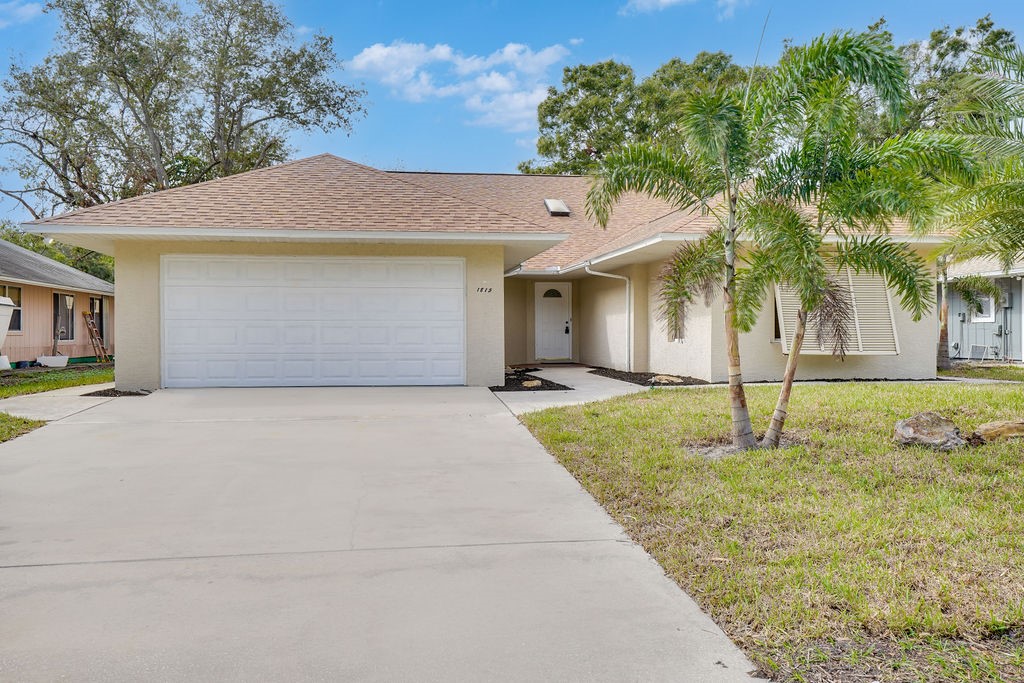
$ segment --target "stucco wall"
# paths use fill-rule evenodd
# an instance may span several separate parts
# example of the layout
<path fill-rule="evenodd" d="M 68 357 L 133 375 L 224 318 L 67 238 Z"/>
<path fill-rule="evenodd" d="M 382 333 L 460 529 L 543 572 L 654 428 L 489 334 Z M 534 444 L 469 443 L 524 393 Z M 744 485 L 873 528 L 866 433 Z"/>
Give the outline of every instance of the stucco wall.
<path fill-rule="evenodd" d="M 2 354 L 7 356 L 11 362 L 22 361 L 34 361 L 39 355 L 49 355 L 52 350 L 53 328 L 53 292 L 75 295 L 74 318 L 74 339 L 57 343 L 59 354 L 71 357 L 90 357 L 94 355 L 82 312 L 88 311 L 90 298 L 102 295 L 66 291 L 43 287 L 0 281 L 0 285 L 8 285 L 22 288 L 22 331 L 9 331 L 2 348 Z M 104 312 L 106 319 L 104 324 L 105 344 L 109 353 L 114 353 L 113 337 L 114 306 L 112 297 L 102 297 L 104 301 Z"/>
<path fill-rule="evenodd" d="M 505 365 L 524 364 L 530 362 L 531 358 L 528 354 L 527 347 L 527 290 L 532 291 L 532 282 L 523 279 L 507 278 L 504 283 L 504 322 L 505 344 Z"/>
<path fill-rule="evenodd" d="M 715 299 L 709 308 L 698 302 L 689 309 L 685 323 L 687 329 L 681 342 L 668 341 L 664 322 L 656 314 L 659 286 L 656 280 L 661 264 L 651 264 L 650 271 L 650 364 L 650 371 L 687 375 L 715 382 L 727 382 L 727 374 L 723 314 L 721 298 Z M 897 355 L 880 356 L 868 355 L 860 356 L 848 355 L 844 362 L 830 356 L 802 355 L 798 367 L 797 379 L 928 379 L 936 376 L 937 318 L 934 310 L 917 322 L 913 321 L 911 315 L 901 309 L 896 298 L 892 306 L 901 353 Z M 744 381 L 777 381 L 782 377 L 787 359 L 779 343 L 774 341 L 774 301 L 769 297 L 762 309 L 757 322 L 751 331 L 740 335 L 740 348 Z"/>
<path fill-rule="evenodd" d="M 153 241 L 119 241 L 115 248 L 115 271 L 119 311 L 115 321 L 118 350 L 115 372 L 117 388 L 124 390 L 155 389 L 160 387 L 160 255 L 165 254 L 227 254 L 281 256 L 453 256 L 466 258 L 467 385 L 488 386 L 502 383 L 504 355 L 504 307 L 503 248 L 499 246 L 408 245 L 386 244 L 302 244 L 245 242 Z M 492 288 L 490 293 L 476 292 L 479 287 Z"/>
<path fill-rule="evenodd" d="M 711 351 L 714 327 L 711 309 L 699 303 L 689 308 L 683 320 L 683 335 L 679 340 L 669 338 L 668 324 L 661 313 L 660 291 L 661 287 L 658 277 L 662 266 L 658 263 L 651 264 L 648 270 L 648 295 L 647 299 L 648 323 L 649 367 L 651 371 L 682 375 L 705 379 L 711 376 Z"/>
<path fill-rule="evenodd" d="M 915 323 L 910 314 L 899 307 L 898 300 L 893 300 L 893 309 L 900 351 L 898 355 L 848 355 L 844 361 L 825 355 L 801 355 L 797 375 L 798 379 L 929 379 L 936 377 L 937 327 L 936 315 L 934 311 Z M 778 380 L 783 374 L 787 357 L 782 353 L 781 344 L 771 341 L 774 331 L 774 308 L 769 301 L 763 309 L 756 327 L 750 333 L 741 335 L 740 340 L 744 378 L 749 381 Z M 726 381 L 723 351 L 720 369 L 715 380 Z"/>
<path fill-rule="evenodd" d="M 627 347 L 631 347 L 633 371 L 646 371 L 648 367 L 648 346 L 649 342 L 648 323 L 648 273 L 646 265 L 637 265 L 609 272 L 631 278 L 634 322 L 632 344 L 627 342 L 627 320 L 626 283 L 622 280 L 598 276 L 589 276 L 579 281 L 578 287 L 580 304 L 578 325 L 580 361 L 585 364 L 621 369 L 627 369 Z"/>

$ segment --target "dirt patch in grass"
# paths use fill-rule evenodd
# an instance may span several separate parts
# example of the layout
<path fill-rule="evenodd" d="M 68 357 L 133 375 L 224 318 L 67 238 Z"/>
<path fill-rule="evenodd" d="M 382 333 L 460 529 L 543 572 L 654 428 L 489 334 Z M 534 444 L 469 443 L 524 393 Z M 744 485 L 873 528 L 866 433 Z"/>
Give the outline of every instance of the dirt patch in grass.
<path fill-rule="evenodd" d="M 773 679 L 814 681 L 1024 681 L 1024 486 L 1024 442 L 1001 442 L 943 454 L 920 448 L 896 448 L 891 441 L 894 422 L 925 410 L 938 410 L 970 434 L 980 423 L 1024 416 L 1024 393 L 1014 384 L 847 383 L 799 386 L 794 390 L 789 425 L 797 443 L 779 450 L 758 450 L 713 460 L 694 453 L 696 443 L 712 447 L 729 443 L 729 413 L 725 387 L 687 393 L 660 389 L 601 402 L 524 414 L 522 421 L 610 513 Z M 747 394 L 756 429 L 765 430 L 777 393 L 776 387 L 751 386 Z"/>
<path fill-rule="evenodd" d="M 695 455 L 714 460 L 734 456 L 740 456 L 750 451 L 737 448 L 733 445 L 731 435 L 724 435 L 718 438 L 708 439 L 700 439 L 693 442 L 682 440 L 681 445 Z M 779 441 L 782 449 L 800 446 L 808 446 L 810 442 L 806 435 L 795 431 L 785 433 Z M 764 434 L 755 436 L 759 444 L 762 441 Z"/>
<path fill-rule="evenodd" d="M 504 385 L 489 387 L 492 392 L 532 391 L 567 391 L 573 388 L 530 374 L 530 370 L 536 371 L 536 369 L 515 369 L 510 372 L 506 372 Z M 540 384 L 532 384 L 537 381 Z M 530 386 L 524 385 L 529 382 Z"/>
<path fill-rule="evenodd" d="M 589 372 L 593 374 L 645 386 L 675 386 L 698 385 L 708 385 L 707 381 L 687 376 L 668 375 L 664 374 L 643 372 L 629 372 L 600 367 L 594 367 Z M 672 378 L 679 381 L 670 381 L 662 378 Z"/>

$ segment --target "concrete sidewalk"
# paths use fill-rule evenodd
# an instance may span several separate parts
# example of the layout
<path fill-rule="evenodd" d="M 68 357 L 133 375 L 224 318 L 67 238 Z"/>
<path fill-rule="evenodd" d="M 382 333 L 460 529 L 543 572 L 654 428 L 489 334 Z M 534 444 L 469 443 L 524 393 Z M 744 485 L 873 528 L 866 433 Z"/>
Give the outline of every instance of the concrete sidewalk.
<path fill-rule="evenodd" d="M 165 390 L 146 397 L 118 399 L 63 419 L 0 446 L 0 669 L 10 680 L 390 680 L 747 681 L 751 663 L 486 389 L 454 388 Z"/>
<path fill-rule="evenodd" d="M 586 366 L 545 366 L 531 374 L 567 386 L 572 387 L 573 391 L 544 391 L 496 392 L 495 395 L 516 415 L 548 408 L 580 404 L 604 400 L 620 396 L 647 391 L 648 387 L 605 377 L 591 373 L 591 368 Z"/>
<path fill-rule="evenodd" d="M 23 418 L 50 421 L 59 420 L 111 401 L 112 397 L 90 397 L 85 394 L 107 389 L 114 389 L 114 382 L 100 384 L 84 385 L 33 394 L 22 395 L 0 400 L 0 412 Z"/>

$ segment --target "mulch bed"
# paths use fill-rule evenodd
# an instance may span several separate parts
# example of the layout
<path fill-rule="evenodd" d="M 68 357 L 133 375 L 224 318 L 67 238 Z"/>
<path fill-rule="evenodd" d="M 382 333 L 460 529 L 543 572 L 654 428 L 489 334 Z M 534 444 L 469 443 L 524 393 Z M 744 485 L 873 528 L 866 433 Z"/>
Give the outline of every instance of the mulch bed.
<path fill-rule="evenodd" d="M 500 386 L 491 386 L 490 390 L 496 392 L 523 391 L 561 391 L 572 390 L 572 388 L 528 373 L 537 370 L 536 368 L 521 368 L 505 373 L 505 384 Z M 523 386 L 523 381 L 536 380 L 541 383 L 537 386 Z"/>
<path fill-rule="evenodd" d="M 130 397 L 147 396 L 152 392 L 138 391 L 123 391 L 115 389 L 104 389 L 82 394 L 82 396 L 95 397 Z"/>
<path fill-rule="evenodd" d="M 674 386 L 697 385 L 708 385 L 707 381 L 687 376 L 669 375 L 665 373 L 633 372 L 629 372 L 600 367 L 595 367 L 589 371 L 590 373 L 609 378 L 646 386 Z M 669 377 L 678 378 L 679 382 L 655 381 L 655 377 Z"/>

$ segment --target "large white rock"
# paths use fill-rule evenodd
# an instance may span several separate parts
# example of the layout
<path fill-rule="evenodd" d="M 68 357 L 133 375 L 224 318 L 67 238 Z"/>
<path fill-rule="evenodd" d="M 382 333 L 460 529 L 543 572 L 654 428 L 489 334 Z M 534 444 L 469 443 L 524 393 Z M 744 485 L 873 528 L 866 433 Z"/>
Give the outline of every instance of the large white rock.
<path fill-rule="evenodd" d="M 967 443 L 960 435 L 959 430 L 952 421 L 933 411 L 928 411 L 897 422 L 894 435 L 894 440 L 903 446 L 920 445 L 942 451 L 947 451 L 963 446 Z"/>

